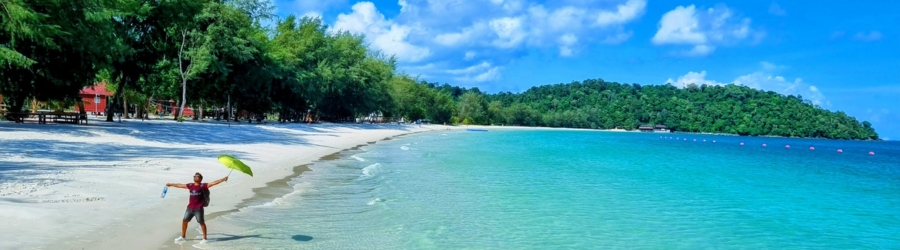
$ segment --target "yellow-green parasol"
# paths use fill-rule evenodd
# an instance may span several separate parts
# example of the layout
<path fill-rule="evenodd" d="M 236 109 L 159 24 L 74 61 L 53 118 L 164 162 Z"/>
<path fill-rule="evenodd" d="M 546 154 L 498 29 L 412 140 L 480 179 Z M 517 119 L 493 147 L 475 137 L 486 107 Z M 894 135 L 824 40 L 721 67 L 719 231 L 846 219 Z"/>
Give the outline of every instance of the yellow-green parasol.
<path fill-rule="evenodd" d="M 217 160 L 228 168 L 247 174 L 252 177 L 253 175 L 252 171 L 249 166 L 248 166 L 239 160 L 231 156 L 227 155 L 220 155 Z M 232 172 L 229 172 L 229 176 L 230 174 Z"/>

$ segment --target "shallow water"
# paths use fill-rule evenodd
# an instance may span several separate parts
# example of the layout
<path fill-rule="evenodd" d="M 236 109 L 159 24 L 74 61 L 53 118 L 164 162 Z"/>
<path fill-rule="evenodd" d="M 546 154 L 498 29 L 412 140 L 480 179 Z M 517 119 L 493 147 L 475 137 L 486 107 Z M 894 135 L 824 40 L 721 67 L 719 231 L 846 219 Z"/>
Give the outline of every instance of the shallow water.
<path fill-rule="evenodd" d="M 265 248 L 310 249 L 646 249 L 812 248 L 817 249 L 900 248 L 900 143 L 670 134 L 597 132 L 593 131 L 492 131 L 485 132 L 445 131 L 404 136 L 342 153 L 340 159 L 315 163 L 309 171 L 290 181 L 289 195 L 213 220 L 210 247 L 225 249 Z"/>

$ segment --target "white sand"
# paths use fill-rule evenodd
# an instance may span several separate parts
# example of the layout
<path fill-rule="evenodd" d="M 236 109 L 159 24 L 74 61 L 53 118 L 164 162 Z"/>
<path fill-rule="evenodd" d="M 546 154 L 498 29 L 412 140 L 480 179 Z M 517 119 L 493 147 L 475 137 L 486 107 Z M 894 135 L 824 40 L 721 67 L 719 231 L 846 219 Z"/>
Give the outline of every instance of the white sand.
<path fill-rule="evenodd" d="M 182 189 L 170 188 L 165 198 L 159 198 L 165 183 L 171 182 L 190 183 L 195 172 L 203 173 L 205 183 L 223 177 L 229 172 L 215 160 L 219 154 L 228 154 L 238 157 L 253 168 L 254 178 L 235 172 L 228 182 L 213 188 L 211 205 L 205 209 L 207 214 L 233 210 L 243 200 L 253 197 L 252 189 L 291 175 L 295 166 L 306 164 L 344 149 L 398 135 L 429 130 L 466 129 L 434 125 L 351 125 L 333 124 L 311 125 L 301 124 L 235 125 L 158 121 L 128 120 L 122 123 L 91 122 L 91 125 L 19 124 L 0 122 L 0 222 L 0 249 L 158 249 L 161 242 L 171 241 L 180 234 L 180 220 L 187 202 L 188 192 Z M 187 238 L 197 237 L 196 222 L 191 222 Z M 214 220 L 209 223 L 211 233 L 215 231 Z"/>

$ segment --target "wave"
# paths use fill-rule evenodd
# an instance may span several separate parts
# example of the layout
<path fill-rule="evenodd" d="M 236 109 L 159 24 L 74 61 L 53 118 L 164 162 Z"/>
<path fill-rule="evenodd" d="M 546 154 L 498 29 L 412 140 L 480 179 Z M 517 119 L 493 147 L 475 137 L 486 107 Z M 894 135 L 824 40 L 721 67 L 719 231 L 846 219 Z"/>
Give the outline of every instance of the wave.
<path fill-rule="evenodd" d="M 376 198 L 372 200 L 367 203 L 367 205 L 371 205 L 370 206 L 380 202 L 385 202 L 385 200 L 380 198 Z"/>
<path fill-rule="evenodd" d="M 363 176 L 373 176 L 379 172 L 381 171 L 381 166 L 383 166 L 379 163 L 374 163 L 362 169 Z"/>
<path fill-rule="evenodd" d="M 365 159 L 355 155 L 351 156 L 351 158 L 355 159 L 362 162 L 366 160 Z"/>
<path fill-rule="evenodd" d="M 400 149 L 405 150 L 410 150 L 410 148 L 406 146 L 401 146 Z"/>

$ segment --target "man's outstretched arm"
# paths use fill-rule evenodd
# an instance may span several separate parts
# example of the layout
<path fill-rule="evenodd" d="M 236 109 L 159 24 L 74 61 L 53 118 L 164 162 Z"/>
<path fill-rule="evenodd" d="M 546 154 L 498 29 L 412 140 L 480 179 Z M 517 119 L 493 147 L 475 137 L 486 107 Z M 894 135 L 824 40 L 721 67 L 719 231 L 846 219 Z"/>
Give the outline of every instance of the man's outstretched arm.
<path fill-rule="evenodd" d="M 166 185 L 167 187 L 171 187 L 182 188 L 187 189 L 187 188 L 186 184 L 174 183 L 167 183 Z"/>
<path fill-rule="evenodd" d="M 227 181 L 228 177 L 226 175 L 226 177 L 214 181 L 209 183 L 208 186 L 210 188 L 223 182 Z"/>

